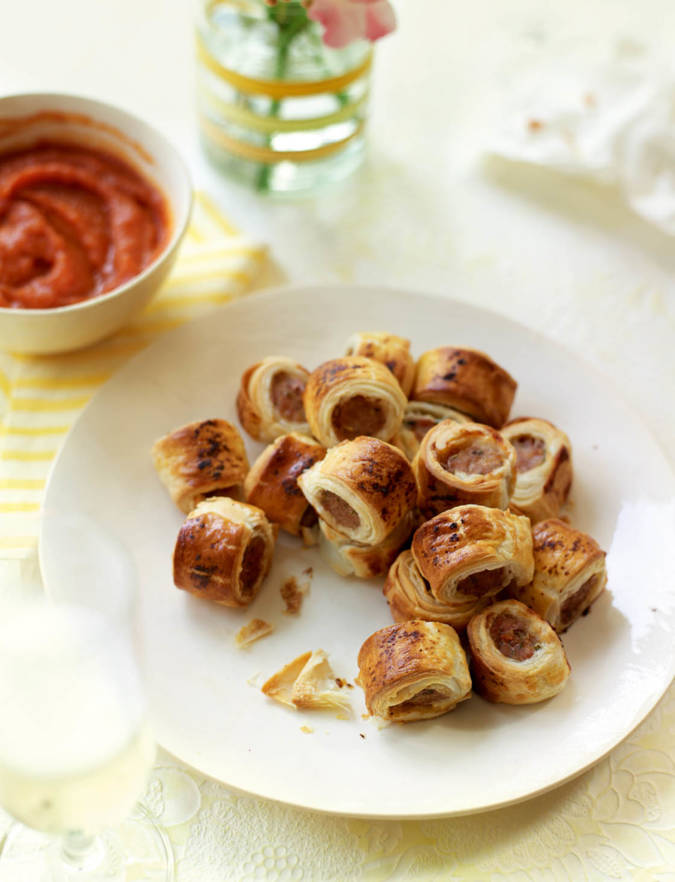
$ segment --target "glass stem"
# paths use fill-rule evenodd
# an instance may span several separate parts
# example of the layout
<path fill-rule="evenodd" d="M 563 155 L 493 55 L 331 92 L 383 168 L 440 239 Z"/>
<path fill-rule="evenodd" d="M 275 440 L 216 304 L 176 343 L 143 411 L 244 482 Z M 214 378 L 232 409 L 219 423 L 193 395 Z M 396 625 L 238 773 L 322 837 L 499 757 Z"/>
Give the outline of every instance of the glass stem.
<path fill-rule="evenodd" d="M 81 831 L 70 831 L 63 836 L 62 843 L 62 855 L 64 862 L 75 869 L 82 871 L 94 869 L 101 861 L 101 849 L 99 839 L 95 836 L 86 834 Z"/>

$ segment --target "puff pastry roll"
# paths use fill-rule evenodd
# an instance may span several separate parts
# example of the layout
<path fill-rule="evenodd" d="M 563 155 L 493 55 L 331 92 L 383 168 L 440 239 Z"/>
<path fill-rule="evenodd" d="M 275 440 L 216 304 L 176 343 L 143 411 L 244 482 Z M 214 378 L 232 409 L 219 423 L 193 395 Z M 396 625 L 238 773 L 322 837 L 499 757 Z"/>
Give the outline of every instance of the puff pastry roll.
<path fill-rule="evenodd" d="M 433 402 L 449 406 L 469 415 L 477 422 L 485 423 L 496 428 L 500 427 L 507 421 L 518 384 L 508 372 L 479 350 L 446 346 L 425 352 L 417 362 L 415 379 L 411 399 Z"/>
<path fill-rule="evenodd" d="M 534 418 L 521 418 L 509 422 L 499 431 L 511 443 L 516 452 L 516 482 L 510 501 L 510 507 L 529 517 L 533 522 L 557 516 L 568 496 L 573 476 L 570 441 L 566 434 L 546 420 Z"/>
<path fill-rule="evenodd" d="M 511 704 L 531 704 L 553 697 L 563 689 L 569 676 L 570 668 L 562 643 L 553 628 L 535 612 L 517 600 L 505 600 L 488 607 L 469 622 L 467 633 L 470 648 L 471 666 L 474 688 L 487 700 Z"/>
<path fill-rule="evenodd" d="M 271 564 L 276 535 L 276 526 L 272 525 L 260 509 L 225 497 L 214 497 L 198 504 L 183 524 L 179 532 L 173 555 L 174 584 L 178 587 L 196 595 L 230 607 L 247 607 L 258 593 Z"/>
<path fill-rule="evenodd" d="M 455 629 L 442 623 L 413 620 L 391 625 L 374 633 L 363 643 L 358 656 L 359 673 L 357 681 L 364 691 L 368 712 L 389 721 L 408 722 L 436 717 L 453 709 L 460 702 L 470 697 L 472 684 L 465 654 Z"/>
<path fill-rule="evenodd" d="M 419 570 L 411 551 L 407 549 L 400 553 L 389 569 L 383 590 L 384 595 L 388 603 L 394 621 L 400 622 L 415 619 L 443 622 L 459 630 L 465 628 L 471 618 L 489 603 L 491 598 L 478 597 L 470 600 L 445 603 L 435 598 Z"/>
<path fill-rule="evenodd" d="M 469 417 L 449 407 L 431 402 L 409 401 L 406 406 L 401 427 L 392 442 L 404 452 L 408 459 L 412 461 L 419 447 L 422 440 L 429 430 L 442 421 L 448 419 L 458 423 L 467 423 L 472 421 Z"/>
<path fill-rule="evenodd" d="M 417 489 L 412 469 L 402 452 L 390 444 L 371 437 L 361 436 L 353 440 L 343 442 L 329 450 L 324 458 L 298 477 L 298 484 L 308 501 L 327 524 L 345 537 L 362 545 L 374 545 L 379 543 L 398 526 L 402 518 L 416 506 Z"/>
<path fill-rule="evenodd" d="M 249 465 L 243 441 L 236 427 L 221 418 L 188 423 L 156 441 L 152 448 L 152 456 L 155 468 L 162 482 L 167 488 L 173 501 L 187 515 L 199 501 L 211 496 L 222 496 L 236 494 L 247 473 Z"/>
<path fill-rule="evenodd" d="M 310 431 L 304 411 L 303 397 L 309 375 L 306 369 L 292 359 L 281 356 L 269 356 L 246 370 L 242 376 L 236 403 L 238 415 L 242 425 L 248 434 L 256 440 L 271 442 L 281 435 L 296 432 L 308 435 Z"/>
<path fill-rule="evenodd" d="M 605 588 L 607 581 L 605 553 L 593 538 L 557 519 L 548 519 L 533 526 L 534 576 L 531 583 L 512 593 L 550 623 L 556 631 L 563 632 L 587 611 Z"/>
<path fill-rule="evenodd" d="M 368 579 L 386 573 L 400 551 L 408 541 L 418 522 L 417 510 L 412 510 L 403 516 L 398 526 L 380 543 L 373 545 L 362 545 L 351 541 L 336 531 L 324 521 L 320 519 L 320 549 L 327 562 L 340 575 Z"/>
<path fill-rule="evenodd" d="M 314 544 L 317 516 L 298 486 L 297 479 L 305 471 L 325 456 L 326 450 L 309 436 L 293 433 L 278 438 L 262 452 L 253 465 L 244 482 L 245 500 L 263 510 L 269 519 L 290 534 L 303 537 L 305 544 Z"/>
<path fill-rule="evenodd" d="M 476 423 L 462 424 L 445 419 L 426 434 L 412 463 L 419 490 L 419 505 L 424 514 L 429 517 L 462 503 L 473 503 L 490 507 L 506 508 L 515 483 L 516 453 L 511 444 L 497 431 L 488 426 Z"/>
<path fill-rule="evenodd" d="M 525 585 L 531 582 L 534 571 L 531 527 L 528 519 L 503 510 L 474 505 L 464 505 L 445 512 L 422 524 L 414 534 L 411 547 L 413 557 L 433 596 L 443 603 L 464 603 L 492 597 L 505 588 Z"/>
<path fill-rule="evenodd" d="M 305 410 L 312 434 L 327 448 L 341 442 L 364 434 L 388 441 L 394 436 L 400 427 L 404 412 L 406 399 L 397 380 L 389 370 L 377 361 L 360 356 L 340 358 L 325 362 L 312 372 L 306 386 L 304 397 Z"/>
<path fill-rule="evenodd" d="M 405 396 L 409 396 L 413 383 L 415 371 L 415 363 L 410 352 L 410 340 L 383 332 L 358 332 L 351 336 L 347 344 L 346 356 L 361 356 L 378 361 L 390 370 L 398 381 Z"/>

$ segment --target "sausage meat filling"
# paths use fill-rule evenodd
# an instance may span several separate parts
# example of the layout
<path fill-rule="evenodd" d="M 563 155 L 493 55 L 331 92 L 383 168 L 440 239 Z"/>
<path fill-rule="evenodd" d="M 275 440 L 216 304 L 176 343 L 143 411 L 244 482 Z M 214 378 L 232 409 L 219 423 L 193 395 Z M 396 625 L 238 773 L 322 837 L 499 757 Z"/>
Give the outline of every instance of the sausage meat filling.
<path fill-rule="evenodd" d="M 439 456 L 439 461 L 446 471 L 453 473 L 476 474 L 484 475 L 494 471 L 504 464 L 504 458 L 500 451 L 480 441 L 476 441 L 458 449 L 452 449 L 444 456 Z"/>
<path fill-rule="evenodd" d="M 598 576 L 594 575 L 587 580 L 583 584 L 578 590 L 565 600 L 561 607 L 560 616 L 560 627 L 564 629 L 574 622 L 582 613 L 588 605 L 588 599 L 596 587 Z"/>
<path fill-rule="evenodd" d="M 502 612 L 492 620 L 489 630 L 490 636 L 499 652 L 511 659 L 518 661 L 523 661 L 532 657 L 537 647 L 537 640 L 521 619 L 509 612 Z"/>
<path fill-rule="evenodd" d="M 386 421 L 386 417 L 383 405 L 379 400 L 360 395 L 356 395 L 335 406 L 332 416 L 332 425 L 339 440 L 351 440 L 360 435 L 366 435 L 375 436 L 383 427 Z"/>
<path fill-rule="evenodd" d="M 473 573 L 460 580 L 457 586 L 457 592 L 464 594 L 479 597 L 488 593 L 496 593 L 504 586 L 505 578 L 505 571 L 502 567 L 493 569 L 481 571 Z"/>
<path fill-rule="evenodd" d="M 337 525 L 350 529 L 354 529 L 358 528 L 360 521 L 358 513 L 343 499 L 331 491 L 323 490 L 321 493 L 321 504 L 331 516 Z"/>
<path fill-rule="evenodd" d="M 421 442 L 427 433 L 436 423 L 433 419 L 420 417 L 405 423 L 412 431 L 419 442 Z"/>
<path fill-rule="evenodd" d="M 243 558 L 240 579 L 241 594 L 246 595 L 252 593 L 261 575 L 263 563 L 265 547 L 265 541 L 259 536 L 253 538 L 246 548 Z"/>
<path fill-rule="evenodd" d="M 271 397 L 273 405 L 282 418 L 290 422 L 305 422 L 305 415 L 303 400 L 303 394 L 306 382 L 283 371 L 274 374 L 271 384 Z"/>
<path fill-rule="evenodd" d="M 412 698 L 393 706 L 389 707 L 389 716 L 394 717 L 409 710 L 414 708 L 428 706 L 448 698 L 450 693 L 440 689 L 428 688 L 422 690 Z"/>
<path fill-rule="evenodd" d="M 530 470 L 541 464 L 545 458 L 545 442 L 540 438 L 536 438 L 530 435 L 521 435 L 510 440 L 515 449 L 517 458 L 516 463 L 517 472 L 525 472 Z"/>

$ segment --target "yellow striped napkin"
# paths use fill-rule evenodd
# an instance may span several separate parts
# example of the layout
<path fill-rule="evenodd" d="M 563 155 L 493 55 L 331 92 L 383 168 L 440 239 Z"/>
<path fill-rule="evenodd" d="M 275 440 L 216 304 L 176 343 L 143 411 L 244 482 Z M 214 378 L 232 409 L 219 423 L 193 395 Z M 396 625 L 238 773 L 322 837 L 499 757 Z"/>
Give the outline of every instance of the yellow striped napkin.
<path fill-rule="evenodd" d="M 143 314 L 132 324 L 108 340 L 80 351 L 53 356 L 25 356 L 0 353 L 0 562 L 16 561 L 9 571 L 21 569 L 20 562 L 29 563 L 34 557 L 38 526 L 38 514 L 49 468 L 67 432 L 79 413 L 99 388 L 125 360 L 145 347 L 162 332 L 208 311 L 251 290 L 266 261 L 266 247 L 246 239 L 228 222 L 205 194 L 197 193 L 191 223 L 171 277 Z M 0 567 L 0 582 L 7 576 L 8 566 Z"/>

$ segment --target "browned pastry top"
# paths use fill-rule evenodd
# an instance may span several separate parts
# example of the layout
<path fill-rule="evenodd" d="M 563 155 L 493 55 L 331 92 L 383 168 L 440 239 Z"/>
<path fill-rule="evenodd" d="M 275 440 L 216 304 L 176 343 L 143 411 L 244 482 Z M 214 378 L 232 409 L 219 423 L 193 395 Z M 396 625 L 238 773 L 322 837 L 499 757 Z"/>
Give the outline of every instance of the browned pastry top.
<path fill-rule="evenodd" d="M 190 423 L 177 429 L 155 442 L 152 449 L 153 460 L 160 477 L 167 487 L 177 505 L 186 513 L 190 511 L 196 499 L 217 492 L 219 496 L 225 491 L 243 482 L 249 466 L 244 443 L 236 427 L 223 419 L 209 419 Z"/>
<path fill-rule="evenodd" d="M 227 520 L 211 512 L 187 518 L 180 530 L 185 539 L 176 543 L 173 560 L 174 581 L 193 593 L 206 598 L 221 601 L 224 595 L 230 605 L 247 606 L 250 598 L 239 602 L 237 583 L 242 557 L 242 550 L 248 531 L 245 525 Z"/>
<path fill-rule="evenodd" d="M 468 565 L 474 566 L 494 561 L 496 556 L 505 556 L 508 560 L 508 551 L 526 566 L 528 556 L 531 576 L 532 559 L 529 535 L 529 524 L 526 519 L 502 510 L 471 504 L 456 507 L 440 514 L 422 524 L 413 535 L 412 552 L 422 574 L 434 590 L 444 582 L 448 573 L 461 570 Z M 493 580 L 492 574 L 472 573 L 463 580 L 463 593 L 482 595 L 485 586 L 481 585 L 481 578 Z"/>
<path fill-rule="evenodd" d="M 537 523 L 533 528 L 533 547 L 536 571 L 555 577 L 573 578 L 593 561 L 605 557 L 605 553 L 591 536 L 578 530 L 561 520 L 554 518 Z"/>
<path fill-rule="evenodd" d="M 518 384 L 509 373 L 484 353 L 475 349 L 446 346 L 425 352 L 418 361 L 417 370 L 411 398 L 415 400 L 432 401 L 455 408 L 471 416 L 477 421 L 499 428 L 507 420 Z"/>
<path fill-rule="evenodd" d="M 326 450 L 311 438 L 294 432 L 280 437 L 263 451 L 252 467 L 247 477 L 244 487 L 247 502 L 258 506 L 263 509 L 270 519 L 292 533 L 297 534 L 302 527 L 309 527 L 316 520 L 297 482 L 298 476 L 325 456 Z"/>
<path fill-rule="evenodd" d="M 456 639 L 456 633 L 452 627 L 443 623 L 420 620 L 409 620 L 384 627 L 373 634 L 361 646 L 358 656 L 361 684 L 368 684 L 368 692 L 376 692 L 391 682 L 408 676 L 427 672 L 429 668 L 443 659 L 446 649 L 446 643 L 448 636 Z"/>

